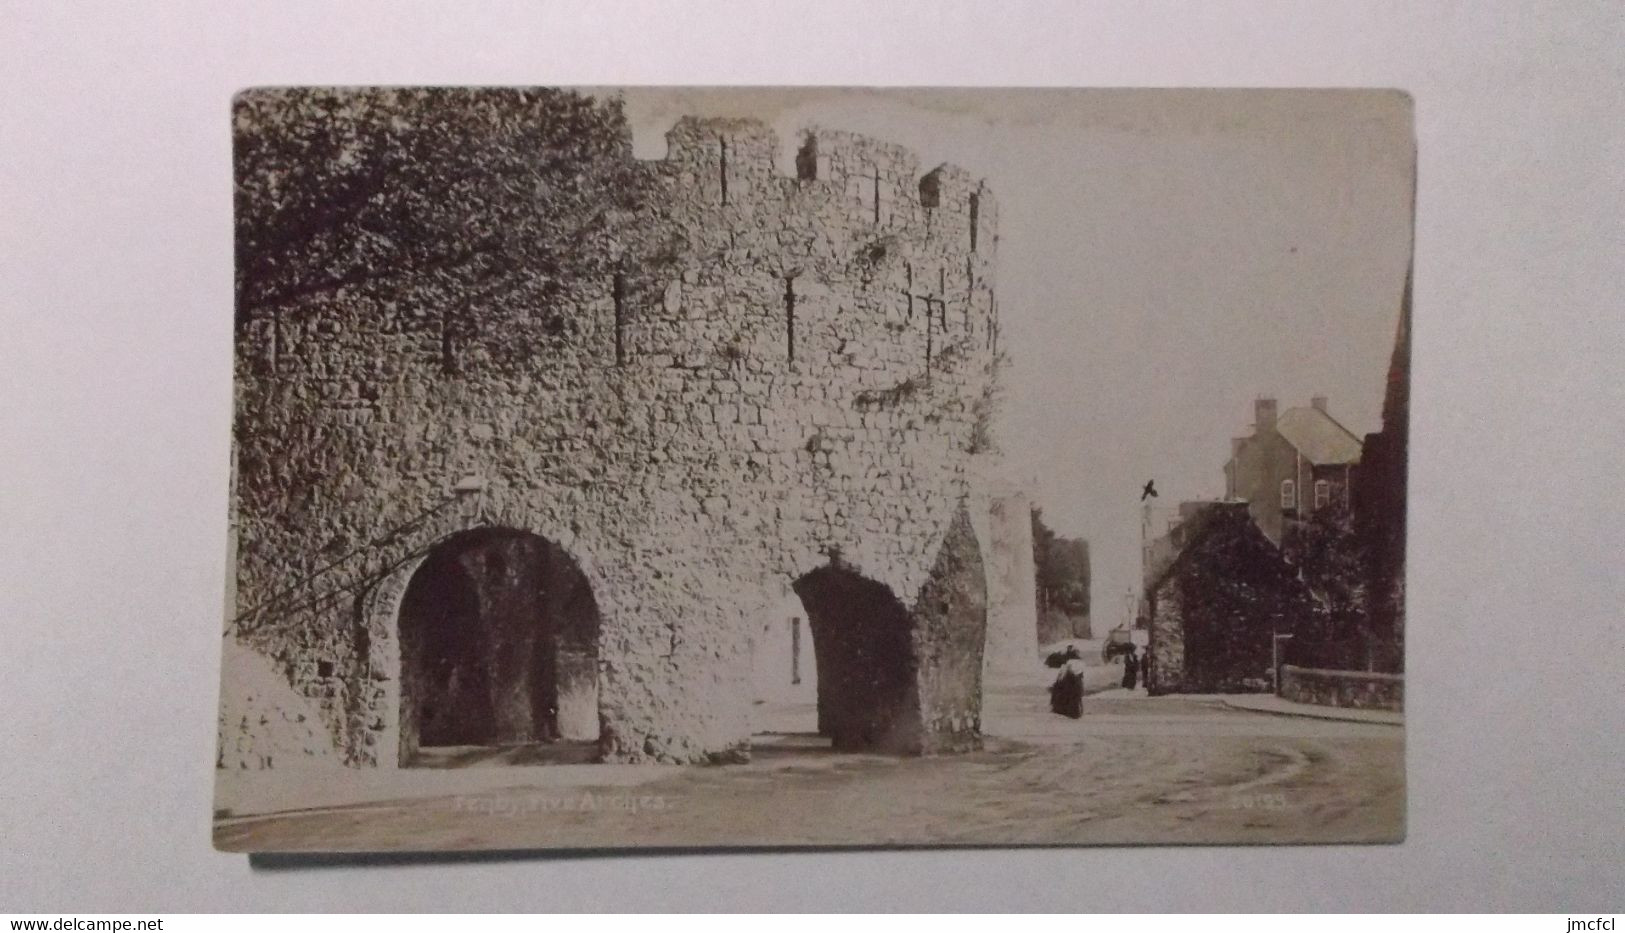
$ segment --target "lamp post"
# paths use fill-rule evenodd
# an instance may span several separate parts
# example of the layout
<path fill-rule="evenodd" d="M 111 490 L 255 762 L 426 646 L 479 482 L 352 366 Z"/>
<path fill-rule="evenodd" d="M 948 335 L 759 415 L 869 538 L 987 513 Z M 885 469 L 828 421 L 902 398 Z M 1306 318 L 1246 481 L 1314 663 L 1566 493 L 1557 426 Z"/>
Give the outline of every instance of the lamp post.
<path fill-rule="evenodd" d="M 1294 637 L 1291 633 L 1280 633 L 1272 631 L 1272 659 L 1273 683 L 1274 691 L 1277 696 L 1281 696 L 1281 679 L 1280 642 Z"/>

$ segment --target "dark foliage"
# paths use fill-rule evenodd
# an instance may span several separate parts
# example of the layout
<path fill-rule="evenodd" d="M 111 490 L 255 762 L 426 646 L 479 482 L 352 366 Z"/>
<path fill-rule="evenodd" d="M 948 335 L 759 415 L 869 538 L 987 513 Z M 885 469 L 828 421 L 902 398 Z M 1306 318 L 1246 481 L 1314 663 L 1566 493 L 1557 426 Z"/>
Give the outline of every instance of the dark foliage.
<path fill-rule="evenodd" d="M 1411 299 L 1411 276 L 1407 274 L 1383 407 L 1382 430 L 1367 436 L 1355 487 L 1356 525 L 1367 567 L 1367 606 L 1372 643 L 1372 666 L 1378 671 L 1401 672 L 1404 668 L 1404 610 L 1408 453 Z"/>
<path fill-rule="evenodd" d="M 1320 509 L 1309 520 L 1289 524 L 1283 542 L 1283 555 L 1297 568 L 1312 597 L 1311 615 L 1286 653 L 1294 664 L 1331 669 L 1368 669 L 1372 660 L 1367 608 L 1367 576 L 1365 555 L 1356 534 L 1351 513 L 1338 505 Z"/>
<path fill-rule="evenodd" d="M 643 193 L 620 105 L 565 91 L 538 89 L 338 89 L 306 88 L 246 92 L 237 99 L 234 114 L 238 323 L 305 298 L 347 289 L 387 293 L 409 275 L 417 286 L 441 289 L 464 302 L 493 299 L 523 281 L 547 281 L 609 269 L 619 250 L 613 234 L 621 218 L 638 208 Z"/>
<path fill-rule="evenodd" d="M 1310 614 L 1310 595 L 1297 574 L 1242 509 L 1211 509 L 1201 517 L 1202 526 L 1162 577 L 1174 579 L 1183 619 L 1185 670 L 1182 674 L 1185 692 L 1231 692 L 1266 689 L 1270 675 L 1271 641 L 1275 633 L 1299 636 L 1304 618 Z"/>
<path fill-rule="evenodd" d="M 1090 567 L 1089 546 L 1086 540 L 1059 536 L 1043 522 L 1040 509 L 1034 508 L 1032 514 L 1037 593 L 1037 607 L 1041 619 L 1051 610 L 1057 610 L 1070 616 L 1087 616 L 1090 610 Z"/>

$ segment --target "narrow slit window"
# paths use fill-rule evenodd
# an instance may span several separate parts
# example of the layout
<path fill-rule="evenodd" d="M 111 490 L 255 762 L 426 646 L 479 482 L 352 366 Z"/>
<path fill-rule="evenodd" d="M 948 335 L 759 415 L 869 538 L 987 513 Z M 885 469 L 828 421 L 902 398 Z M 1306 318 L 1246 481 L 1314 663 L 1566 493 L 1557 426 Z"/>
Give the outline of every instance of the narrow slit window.
<path fill-rule="evenodd" d="M 796 356 L 796 323 L 795 319 L 796 299 L 793 277 L 786 277 L 784 297 L 787 350 L 787 360 L 794 363 Z"/>
<path fill-rule="evenodd" d="M 969 333 L 972 328 L 972 309 L 975 297 L 975 278 L 972 260 L 967 256 L 965 263 L 966 287 L 966 294 L 964 308 L 964 318 L 963 322 L 965 331 Z"/>
<path fill-rule="evenodd" d="M 1280 489 L 1280 505 L 1282 509 L 1295 509 L 1297 505 L 1296 485 L 1292 479 L 1282 481 Z"/>
<path fill-rule="evenodd" d="M 905 285 L 904 290 L 906 321 L 912 321 L 914 314 L 914 281 L 912 265 L 906 261 L 904 265 L 905 275 Z"/>
<path fill-rule="evenodd" d="M 720 152 L 719 167 L 719 173 L 721 200 L 721 204 L 725 206 L 729 203 L 728 176 L 728 145 L 727 140 L 719 137 Z"/>
<path fill-rule="evenodd" d="M 987 349 L 996 355 L 997 351 L 998 317 L 998 308 L 996 296 L 996 292 L 990 288 L 987 311 Z"/>
<path fill-rule="evenodd" d="M 934 333 L 933 328 L 935 312 L 932 299 L 924 296 L 925 312 L 925 379 L 929 383 L 933 364 L 934 342 Z"/>
<path fill-rule="evenodd" d="M 980 196 L 976 193 L 972 193 L 969 200 L 969 223 L 970 249 L 973 253 L 977 251 L 978 245 L 978 237 L 980 218 Z"/>
<path fill-rule="evenodd" d="M 625 364 L 625 323 L 626 315 L 625 311 L 626 285 L 624 273 L 616 273 L 613 278 L 612 290 L 614 310 L 614 345 L 615 365 L 620 366 Z"/>

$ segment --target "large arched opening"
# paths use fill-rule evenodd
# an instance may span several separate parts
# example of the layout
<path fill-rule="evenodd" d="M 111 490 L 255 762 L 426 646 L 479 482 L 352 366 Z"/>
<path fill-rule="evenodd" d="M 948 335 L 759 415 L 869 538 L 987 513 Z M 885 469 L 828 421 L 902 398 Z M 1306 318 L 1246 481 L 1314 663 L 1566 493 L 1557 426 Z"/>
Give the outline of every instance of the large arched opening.
<path fill-rule="evenodd" d="M 432 549 L 408 582 L 399 613 L 400 683 L 400 765 L 439 766 L 475 763 L 539 763 L 593 760 L 599 735 L 597 671 L 600 617 L 590 584 L 573 558 L 558 545 L 537 535 L 513 529 L 490 528 L 458 533 Z"/>
<path fill-rule="evenodd" d="M 816 686 L 815 712 L 802 718 L 801 746 L 814 735 L 837 750 L 867 750 L 910 754 L 966 751 L 980 747 L 983 651 L 987 635 L 987 588 L 979 545 L 967 510 L 962 507 L 944 536 L 932 569 L 909 607 L 887 586 L 861 574 L 839 559 L 799 577 L 791 588 L 805 616 Z M 788 621 L 793 659 L 798 618 L 784 605 L 765 621 L 767 633 Z M 783 649 L 768 652 L 768 667 L 784 674 Z M 762 715 L 759 704 L 756 733 L 779 731 L 760 725 L 775 718 Z M 753 748 L 782 743 L 782 731 L 767 742 L 753 740 Z M 759 667 L 763 658 L 760 632 L 754 657 Z M 804 669 L 790 668 L 805 678 Z"/>
<path fill-rule="evenodd" d="M 795 736 L 801 745 L 822 745 L 839 750 L 916 751 L 920 748 L 921 724 L 911 615 L 890 589 L 843 566 L 832 565 L 809 572 L 793 584 L 794 603 L 788 599 L 766 619 L 754 649 L 755 683 L 758 701 L 755 731 L 778 740 Z"/>

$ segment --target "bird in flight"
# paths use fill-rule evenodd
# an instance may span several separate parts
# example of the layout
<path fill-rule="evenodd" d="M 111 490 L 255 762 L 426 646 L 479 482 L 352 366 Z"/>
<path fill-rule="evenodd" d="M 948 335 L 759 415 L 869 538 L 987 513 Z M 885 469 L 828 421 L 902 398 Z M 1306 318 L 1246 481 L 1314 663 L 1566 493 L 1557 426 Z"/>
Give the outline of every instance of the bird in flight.
<path fill-rule="evenodd" d="M 1144 501 L 1149 498 L 1154 498 L 1158 497 L 1158 493 L 1155 487 L 1153 479 L 1146 482 L 1142 490 L 1140 501 Z"/>

